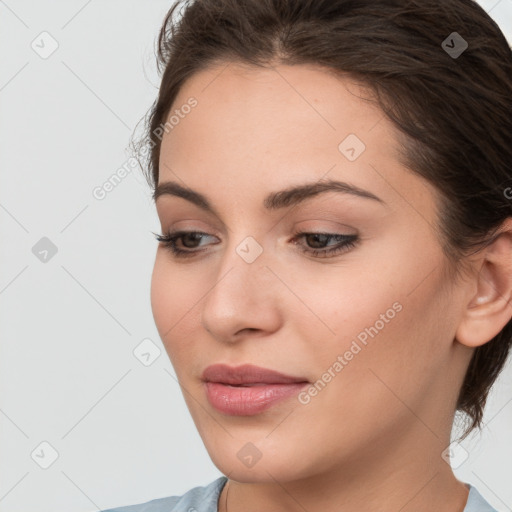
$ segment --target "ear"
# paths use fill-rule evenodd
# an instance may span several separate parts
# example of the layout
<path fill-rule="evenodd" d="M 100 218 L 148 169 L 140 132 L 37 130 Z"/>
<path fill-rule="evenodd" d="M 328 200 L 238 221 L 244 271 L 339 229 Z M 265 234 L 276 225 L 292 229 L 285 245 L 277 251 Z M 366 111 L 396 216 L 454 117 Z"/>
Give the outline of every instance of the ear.
<path fill-rule="evenodd" d="M 500 227 L 491 244 L 484 248 L 478 260 L 479 269 L 472 281 L 475 285 L 472 290 L 455 336 L 456 340 L 469 347 L 479 347 L 494 338 L 512 318 L 512 218 L 507 218 Z"/>

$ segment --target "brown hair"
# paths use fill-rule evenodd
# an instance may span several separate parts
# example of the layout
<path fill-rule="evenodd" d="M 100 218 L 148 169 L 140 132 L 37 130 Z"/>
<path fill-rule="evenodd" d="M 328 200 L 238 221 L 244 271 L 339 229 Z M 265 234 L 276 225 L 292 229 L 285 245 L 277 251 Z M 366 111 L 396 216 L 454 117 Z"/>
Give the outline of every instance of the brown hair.
<path fill-rule="evenodd" d="M 134 146 L 139 155 L 146 155 L 147 180 L 153 188 L 158 183 L 160 147 L 164 124 L 182 84 L 194 73 L 216 64 L 232 62 L 264 67 L 276 64 L 317 64 L 335 72 L 352 77 L 367 86 L 383 111 L 399 130 L 403 164 L 434 185 L 438 191 L 438 230 L 442 245 L 456 277 L 463 268 L 463 257 L 489 243 L 502 222 L 512 215 L 512 201 L 503 195 L 507 185 L 512 185 L 512 51 L 499 27 L 474 0 L 178 0 L 168 12 L 158 38 L 158 71 L 163 73 L 159 93 L 145 120 L 145 137 Z M 512 340 L 511 320 L 496 337 L 475 350 L 458 397 L 456 408 L 470 420 L 462 440 L 476 427 L 482 428 L 483 411 L 489 391 L 505 364 Z M 464 41 L 469 45 L 459 56 L 449 50 Z M 181 19 L 176 18 L 181 7 Z"/>

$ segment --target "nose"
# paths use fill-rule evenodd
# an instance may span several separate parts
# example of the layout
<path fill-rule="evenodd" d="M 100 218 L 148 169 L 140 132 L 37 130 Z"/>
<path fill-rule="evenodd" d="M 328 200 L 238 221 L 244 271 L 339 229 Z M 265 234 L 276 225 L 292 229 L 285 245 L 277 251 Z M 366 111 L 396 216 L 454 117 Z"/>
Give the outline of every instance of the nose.
<path fill-rule="evenodd" d="M 268 266 L 272 264 L 265 251 L 261 252 L 252 262 L 254 251 L 250 258 L 246 256 L 255 249 L 254 241 L 249 240 L 227 248 L 222 257 L 222 263 L 216 268 L 210 290 L 201 303 L 201 322 L 204 328 L 216 339 L 223 342 L 235 342 L 250 334 L 259 336 L 278 330 L 282 318 L 283 291 L 284 286 Z"/>

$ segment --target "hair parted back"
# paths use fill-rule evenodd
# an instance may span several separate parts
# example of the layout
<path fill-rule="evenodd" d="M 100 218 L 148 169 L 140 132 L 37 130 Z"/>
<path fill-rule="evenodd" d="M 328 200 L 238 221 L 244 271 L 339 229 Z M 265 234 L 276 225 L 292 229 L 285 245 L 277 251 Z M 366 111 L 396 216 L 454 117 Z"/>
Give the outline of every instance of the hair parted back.
<path fill-rule="evenodd" d="M 472 0 L 179 0 L 169 10 L 160 31 L 157 47 L 157 65 L 162 78 L 158 96 L 147 115 L 144 135 L 135 146 L 137 153 L 143 156 L 146 178 L 153 189 L 158 182 L 162 127 L 184 82 L 195 73 L 215 65 L 233 62 L 261 67 L 271 67 L 277 64 L 315 64 L 358 81 L 371 91 L 375 102 L 398 130 L 402 150 L 401 161 L 412 171 L 430 182 L 439 192 L 438 231 L 441 244 L 456 277 L 464 267 L 462 258 L 490 242 L 502 222 L 512 215 L 512 201 L 503 191 L 512 184 L 512 50 L 501 30 L 488 14 Z M 512 342 L 512 320 L 496 337 L 475 350 L 458 398 L 457 407 L 470 420 L 462 438 L 482 425 L 483 411 L 491 387 L 505 365 Z M 457 59 L 446 52 L 441 45 L 455 31 L 468 42 L 468 47 Z"/>

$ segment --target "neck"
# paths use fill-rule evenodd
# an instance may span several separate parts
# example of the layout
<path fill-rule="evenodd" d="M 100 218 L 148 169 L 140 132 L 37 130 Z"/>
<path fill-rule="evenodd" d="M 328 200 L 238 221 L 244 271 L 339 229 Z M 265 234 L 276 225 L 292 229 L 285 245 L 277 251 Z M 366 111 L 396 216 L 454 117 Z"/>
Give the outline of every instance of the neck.
<path fill-rule="evenodd" d="M 315 511 L 330 512 L 361 512 L 379 512 L 391 510 L 403 512 L 463 512 L 467 501 L 469 490 L 463 483 L 456 479 L 450 466 L 440 455 L 449 443 L 449 439 L 441 439 L 420 424 L 414 433 L 410 432 L 410 438 L 405 432 L 398 436 L 398 442 L 392 445 L 369 446 L 352 460 L 305 478 L 290 479 L 278 478 L 269 471 L 262 471 L 269 477 L 262 481 L 247 483 L 230 479 L 226 484 L 219 499 L 219 512 L 259 512 L 266 509 L 275 512 Z M 410 442 L 414 437 L 414 445 Z"/>

